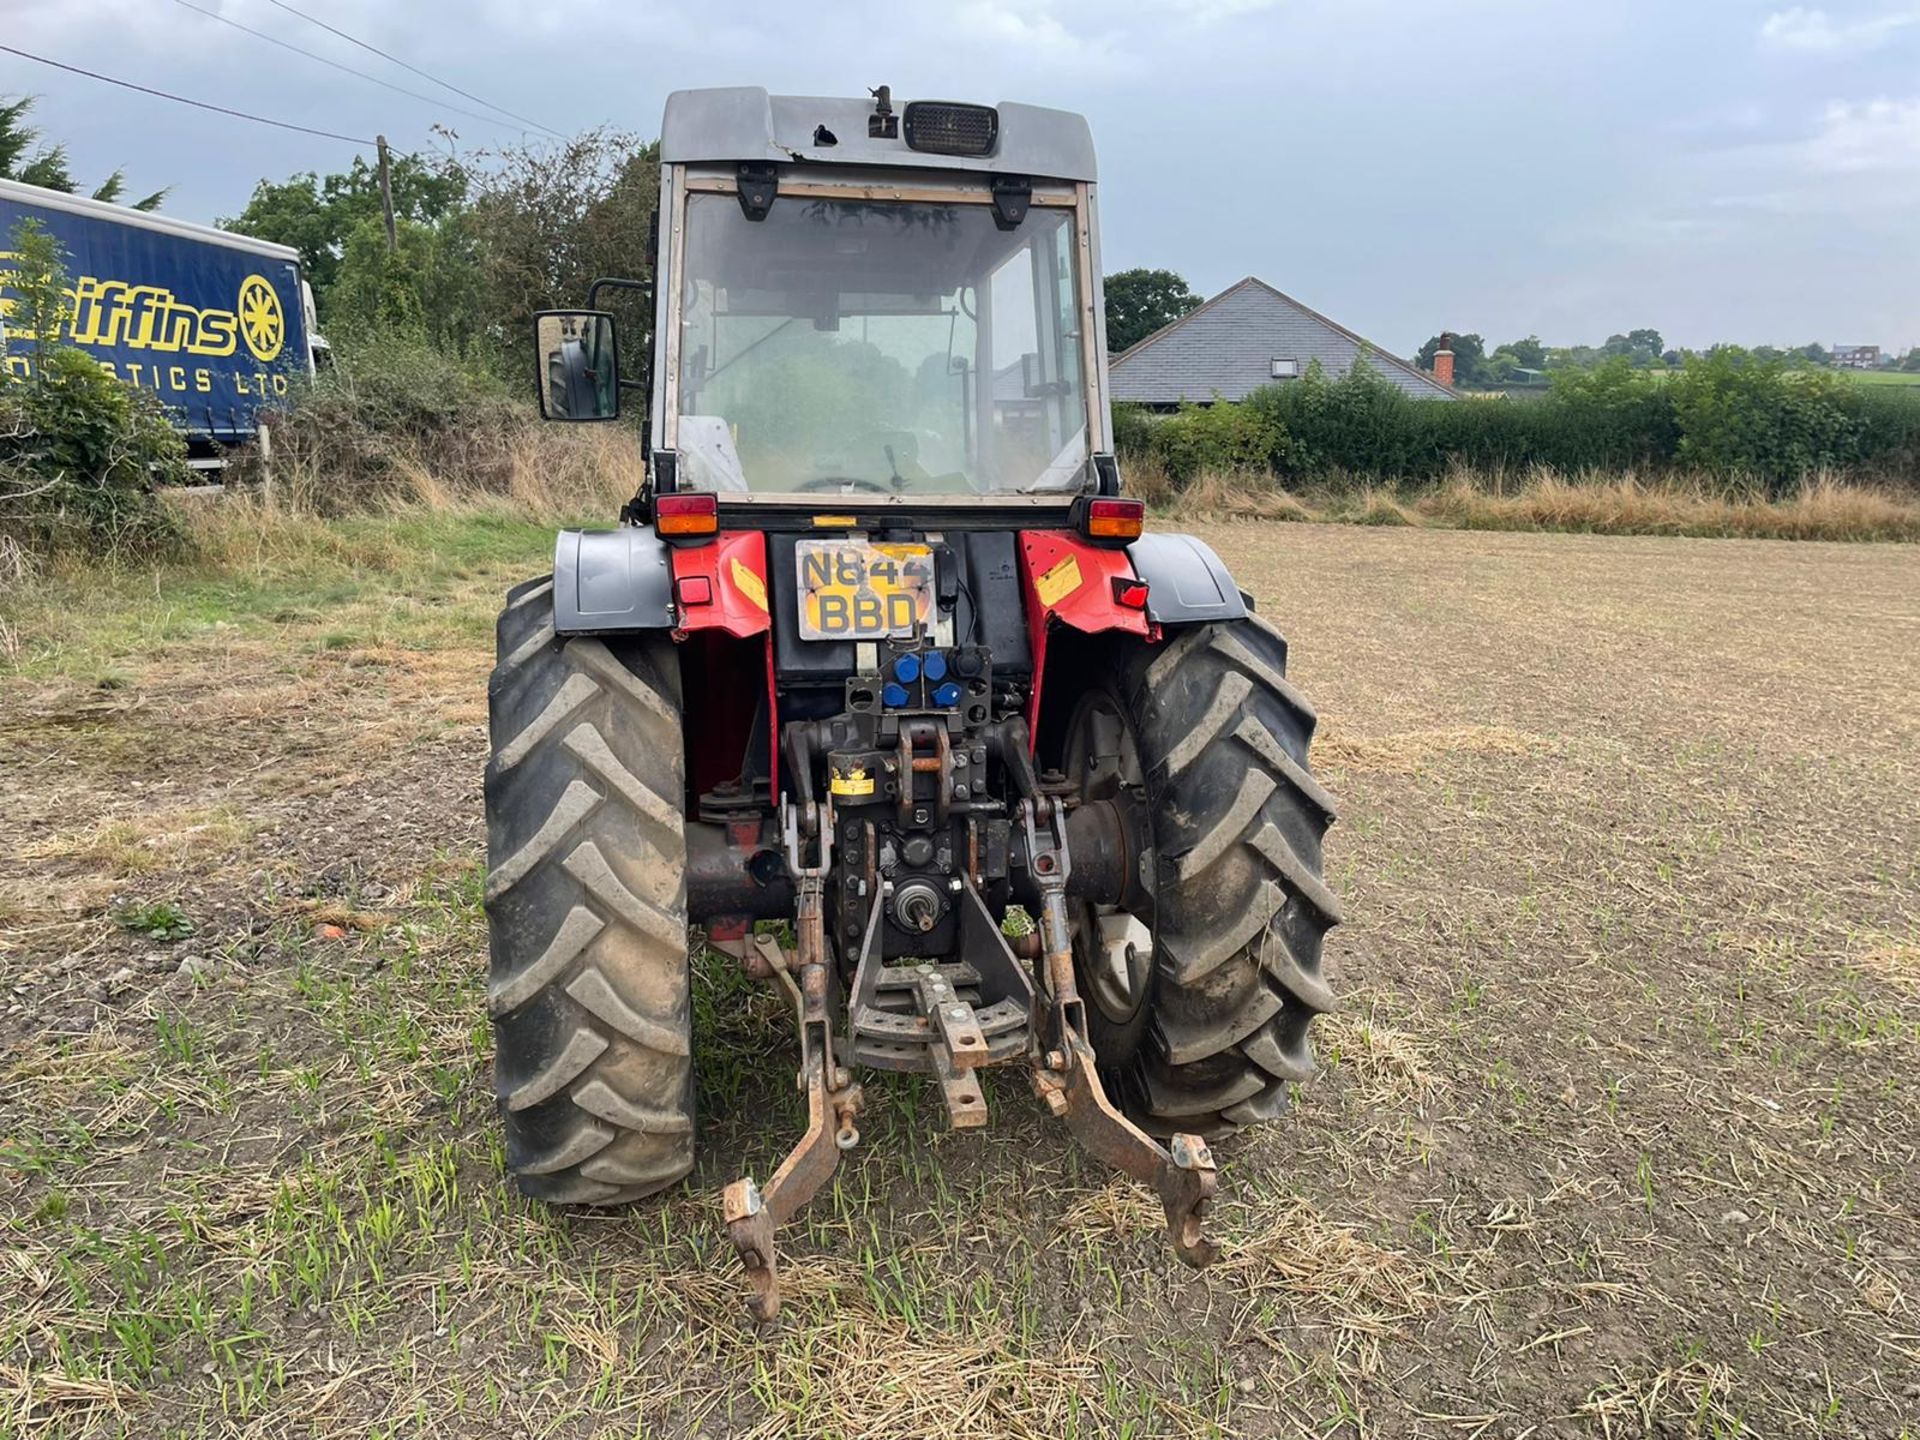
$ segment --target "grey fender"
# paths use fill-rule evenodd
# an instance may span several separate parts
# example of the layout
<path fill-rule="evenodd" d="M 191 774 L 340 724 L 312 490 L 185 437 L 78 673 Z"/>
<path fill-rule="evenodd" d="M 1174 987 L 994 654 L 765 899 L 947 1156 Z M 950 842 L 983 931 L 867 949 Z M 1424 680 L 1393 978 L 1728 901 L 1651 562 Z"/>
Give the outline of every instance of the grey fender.
<path fill-rule="evenodd" d="M 1249 607 L 1224 564 L 1210 547 L 1191 535 L 1150 532 L 1128 545 L 1127 551 L 1138 577 L 1148 583 L 1147 612 L 1149 619 L 1160 624 L 1191 623 L 1245 618 Z"/>
<path fill-rule="evenodd" d="M 671 607 L 671 572 L 667 546 L 650 527 L 629 526 L 610 531 L 562 531 L 557 538 L 553 571 L 553 629 L 559 635 L 671 629 L 674 623 Z"/>

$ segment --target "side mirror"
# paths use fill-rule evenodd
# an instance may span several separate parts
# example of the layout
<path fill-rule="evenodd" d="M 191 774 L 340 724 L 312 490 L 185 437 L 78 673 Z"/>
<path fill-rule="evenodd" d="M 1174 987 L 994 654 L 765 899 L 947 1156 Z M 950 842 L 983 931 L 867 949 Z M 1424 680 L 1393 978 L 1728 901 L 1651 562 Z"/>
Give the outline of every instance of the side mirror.
<path fill-rule="evenodd" d="M 620 383 L 618 371 L 615 321 L 611 314 L 594 311 L 546 311 L 535 314 L 536 392 L 543 419 L 584 423 L 617 419 L 620 411 Z"/>

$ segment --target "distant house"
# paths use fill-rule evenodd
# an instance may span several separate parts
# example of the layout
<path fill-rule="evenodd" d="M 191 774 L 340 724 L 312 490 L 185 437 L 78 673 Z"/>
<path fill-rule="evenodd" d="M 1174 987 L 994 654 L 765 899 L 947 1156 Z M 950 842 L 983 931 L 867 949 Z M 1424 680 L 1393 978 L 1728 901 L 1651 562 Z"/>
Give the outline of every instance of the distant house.
<path fill-rule="evenodd" d="M 1877 345 L 1842 346 L 1836 344 L 1831 351 L 1832 363 L 1835 367 L 1865 370 L 1878 369 L 1881 363 L 1881 348 Z"/>
<path fill-rule="evenodd" d="M 1329 377 L 1343 376 L 1361 359 L 1406 393 L 1423 398 L 1455 400 L 1458 392 L 1265 283 L 1250 276 L 1212 298 L 1189 314 L 1133 345 L 1110 361 L 1111 398 L 1168 410 L 1183 401 L 1205 404 L 1215 399 L 1239 400 L 1260 387 L 1299 379 L 1316 360 Z"/>

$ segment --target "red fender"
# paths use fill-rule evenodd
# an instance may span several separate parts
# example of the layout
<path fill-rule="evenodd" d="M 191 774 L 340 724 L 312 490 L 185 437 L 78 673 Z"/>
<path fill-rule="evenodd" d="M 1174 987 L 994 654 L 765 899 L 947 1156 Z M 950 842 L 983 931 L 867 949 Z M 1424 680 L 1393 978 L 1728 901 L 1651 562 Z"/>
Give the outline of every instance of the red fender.
<path fill-rule="evenodd" d="M 723 533 L 709 544 L 675 546 L 670 550 L 679 633 L 717 628 L 741 638 L 771 630 L 765 538 L 761 531 Z M 707 580 L 709 599 L 698 603 L 686 603 L 685 595 L 689 581 Z"/>
<path fill-rule="evenodd" d="M 1138 579 L 1126 550 L 1093 546 L 1071 531 L 1022 531 L 1020 537 L 1023 588 L 1034 670 L 1034 682 L 1027 711 L 1031 746 L 1037 744 L 1049 625 L 1054 620 L 1088 634 L 1120 630 L 1151 642 L 1159 640 L 1160 630 L 1142 610 L 1121 605 L 1115 597 L 1114 579 Z"/>
<path fill-rule="evenodd" d="M 725 532 L 708 544 L 672 547 L 671 556 L 677 622 L 675 639 L 684 642 L 704 631 L 721 631 L 740 639 L 763 635 L 764 686 L 769 707 L 769 773 L 773 797 L 779 797 L 779 720 L 765 538 L 760 531 Z M 711 781 L 713 768 L 736 762 L 741 750 L 733 749 L 734 762 L 723 760 L 731 729 L 722 717 L 705 717 L 690 696 L 686 701 L 698 780 Z M 688 591 L 698 591 L 704 581 L 707 598 L 688 603 Z"/>

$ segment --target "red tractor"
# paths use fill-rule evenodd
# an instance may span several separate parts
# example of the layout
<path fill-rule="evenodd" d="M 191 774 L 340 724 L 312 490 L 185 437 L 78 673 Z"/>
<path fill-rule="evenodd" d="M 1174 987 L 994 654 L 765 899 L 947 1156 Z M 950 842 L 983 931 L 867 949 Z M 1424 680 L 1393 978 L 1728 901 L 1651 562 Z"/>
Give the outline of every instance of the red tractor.
<path fill-rule="evenodd" d="M 1031 106 L 802 98 L 727 88 L 673 94 L 665 109 L 650 381 L 621 379 L 613 317 L 592 308 L 537 317 L 538 391 L 548 418 L 613 420 L 624 388 L 650 390 L 648 479 L 613 530 L 561 533 L 552 574 L 512 590 L 499 623 L 486 790 L 496 1080 L 510 1167 L 524 1193 L 562 1206 L 629 1203 L 677 1182 L 693 1168 L 696 1131 L 689 928 L 793 997 L 807 1130 L 768 1183 L 729 1185 L 724 1210 L 763 1319 L 779 1306 L 773 1231 L 813 1195 L 857 1137 L 864 1071 L 932 1073 L 957 1128 L 987 1124 L 981 1070 L 1018 1066 L 1087 1149 L 1157 1190 L 1182 1259 L 1213 1258 L 1201 1226 L 1216 1179 L 1207 1140 L 1276 1117 L 1312 1068 L 1309 1025 L 1330 1003 L 1320 952 L 1339 905 L 1322 878 L 1322 839 L 1334 807 L 1306 763 L 1315 714 L 1286 678 L 1287 645 L 1200 540 L 1143 530 L 1143 504 L 1123 496 L 1111 443 L 1090 134 L 1081 117 Z"/>

